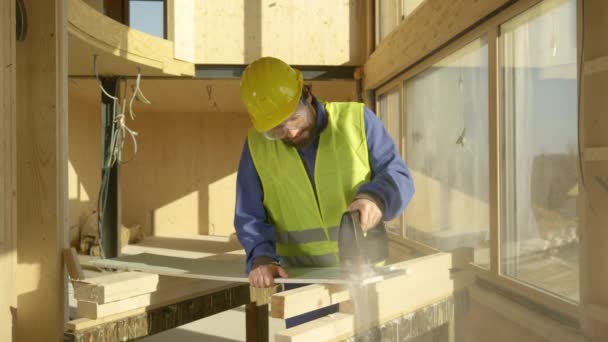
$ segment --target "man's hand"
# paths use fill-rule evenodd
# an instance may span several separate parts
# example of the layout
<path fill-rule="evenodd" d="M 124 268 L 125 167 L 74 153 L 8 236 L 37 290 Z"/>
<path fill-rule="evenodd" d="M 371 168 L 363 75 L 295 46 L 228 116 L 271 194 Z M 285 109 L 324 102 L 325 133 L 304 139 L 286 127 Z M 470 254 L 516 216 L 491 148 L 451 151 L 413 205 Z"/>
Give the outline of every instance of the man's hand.
<path fill-rule="evenodd" d="M 361 228 L 366 231 L 374 227 L 379 223 L 382 218 L 382 212 L 378 206 L 372 201 L 364 198 L 360 198 L 352 202 L 349 208 L 350 211 L 358 210 L 360 214 L 359 221 L 360 219 Z"/>
<path fill-rule="evenodd" d="M 283 278 L 287 278 L 288 274 L 281 266 L 274 264 L 269 264 L 265 265 L 261 265 L 250 271 L 249 276 L 250 286 L 257 288 L 263 288 L 270 287 L 274 286 L 274 278 L 278 276 Z"/>

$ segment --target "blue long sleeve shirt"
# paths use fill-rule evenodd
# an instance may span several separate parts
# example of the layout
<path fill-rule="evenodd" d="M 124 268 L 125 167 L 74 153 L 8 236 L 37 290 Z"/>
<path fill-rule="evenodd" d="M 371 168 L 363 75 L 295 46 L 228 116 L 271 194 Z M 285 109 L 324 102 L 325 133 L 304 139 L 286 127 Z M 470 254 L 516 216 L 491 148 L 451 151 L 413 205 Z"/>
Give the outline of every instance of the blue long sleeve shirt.
<path fill-rule="evenodd" d="M 365 106 L 364 113 L 364 123 L 372 175 L 371 181 L 361 186 L 357 192 L 372 194 L 381 199 L 384 205 L 383 220 L 388 221 L 398 216 L 408 204 L 414 192 L 413 181 L 409 170 L 399 154 L 395 144 L 379 118 L 369 109 Z M 263 205 L 263 191 L 260 179 L 252 159 L 247 141 L 245 141 L 238 170 L 235 215 L 235 226 L 238 237 L 246 252 L 247 259 L 246 272 L 250 271 L 255 258 L 265 256 L 280 260 L 276 252 L 275 230 L 273 225 L 268 223 L 266 210 Z M 327 113 L 322 103 L 314 99 L 313 103 L 317 111 L 317 135 L 314 142 L 297 151 L 304 162 L 311 183 L 316 192 L 314 180 L 315 160 L 319 142 L 319 135 L 325 128 L 327 124 Z"/>

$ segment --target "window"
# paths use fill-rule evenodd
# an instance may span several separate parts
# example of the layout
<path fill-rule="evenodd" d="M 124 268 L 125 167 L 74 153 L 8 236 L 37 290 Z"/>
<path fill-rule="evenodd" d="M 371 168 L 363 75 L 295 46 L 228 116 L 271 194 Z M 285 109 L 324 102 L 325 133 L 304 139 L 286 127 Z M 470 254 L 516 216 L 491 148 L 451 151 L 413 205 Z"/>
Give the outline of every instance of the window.
<path fill-rule="evenodd" d="M 405 81 L 405 155 L 417 190 L 406 212 L 406 237 L 442 250 L 451 250 L 458 247 L 472 247 L 476 248 L 475 263 L 489 266 L 489 166 L 488 133 L 488 40 L 483 36 L 411 79 Z"/>
<path fill-rule="evenodd" d="M 376 0 L 376 46 L 382 40 L 398 26 L 400 22 L 413 12 L 424 0 Z"/>
<path fill-rule="evenodd" d="M 390 135 L 397 146 L 398 151 L 402 154 L 401 127 L 401 104 L 399 90 L 394 88 L 393 90 L 380 96 L 377 103 L 378 115 L 387 128 Z M 390 232 L 402 236 L 402 224 L 401 226 L 402 216 L 400 216 L 386 223 L 387 229 Z"/>
<path fill-rule="evenodd" d="M 446 251 L 459 247 L 473 247 L 477 276 L 529 301 L 537 302 L 568 318 L 576 318 L 579 299 L 579 220 L 577 211 L 579 172 L 578 118 L 577 11 L 581 0 L 546 0 L 542 1 L 519 1 L 503 9 L 430 56 L 404 66 L 404 72 L 377 89 L 378 113 L 394 138 L 401 136 L 401 151 L 412 173 L 416 192 L 403 217 L 391 230 L 405 238 L 403 243 L 426 252 L 424 246 Z M 394 126 L 393 107 L 401 102 L 401 123 Z"/>
<path fill-rule="evenodd" d="M 129 0 L 129 26 L 133 28 L 164 39 L 166 35 L 165 32 L 165 0 Z"/>
<path fill-rule="evenodd" d="M 578 300 L 578 220 L 576 206 L 578 194 L 577 182 L 578 154 L 577 129 L 576 0 L 547 0 L 500 26 L 500 59 L 502 106 L 504 156 L 502 186 L 504 208 L 503 226 L 501 240 L 501 269 L 503 274 L 552 292 L 574 301 Z"/>

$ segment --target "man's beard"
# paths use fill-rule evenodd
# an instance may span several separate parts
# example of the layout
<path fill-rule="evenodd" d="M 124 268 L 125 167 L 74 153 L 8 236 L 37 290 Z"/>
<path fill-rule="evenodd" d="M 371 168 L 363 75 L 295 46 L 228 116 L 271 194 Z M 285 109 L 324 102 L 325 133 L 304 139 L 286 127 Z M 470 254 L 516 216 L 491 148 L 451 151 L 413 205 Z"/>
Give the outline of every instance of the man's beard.
<path fill-rule="evenodd" d="M 316 136 L 316 126 L 313 122 L 309 128 L 301 132 L 299 136 L 294 140 L 283 139 L 283 142 L 288 145 L 294 147 L 298 149 L 303 148 L 311 144 L 314 140 Z"/>

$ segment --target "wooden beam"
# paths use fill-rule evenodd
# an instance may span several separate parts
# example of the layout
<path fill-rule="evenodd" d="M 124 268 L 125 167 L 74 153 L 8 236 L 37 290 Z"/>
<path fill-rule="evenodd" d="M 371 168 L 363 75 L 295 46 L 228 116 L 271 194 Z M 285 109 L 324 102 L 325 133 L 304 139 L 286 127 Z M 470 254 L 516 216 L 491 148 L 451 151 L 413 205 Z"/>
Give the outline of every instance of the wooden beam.
<path fill-rule="evenodd" d="M 87 279 L 81 286 L 75 287 L 74 294 L 77 300 L 89 301 L 99 304 L 103 304 L 154 292 L 157 290 L 159 282 L 159 275 L 140 272 L 120 272 L 118 273 L 111 273 L 99 277 Z"/>
<path fill-rule="evenodd" d="M 267 342 L 269 339 L 269 309 L 268 304 L 258 305 L 254 302 L 246 304 L 246 342 Z"/>
<path fill-rule="evenodd" d="M 60 340 L 63 333 L 66 285 L 62 256 L 62 251 L 67 243 L 68 224 L 67 201 L 67 168 L 68 164 L 67 143 L 67 23 L 66 18 L 67 8 L 65 0 L 51 0 L 37 3 L 33 6 L 27 6 L 28 31 L 24 41 L 17 44 L 17 175 L 17 192 L 18 196 L 17 221 L 19 232 L 17 239 L 18 268 L 16 282 L 18 319 L 17 324 L 17 341 Z"/>
<path fill-rule="evenodd" d="M 16 62 L 15 19 L 16 15 L 15 1 L 1 1 L 0 6 L 0 268 L 4 274 L 0 279 L 0 323 L 0 341 L 13 341 L 14 318 L 9 308 L 16 306 L 15 286 L 17 215 L 17 204 L 16 151 L 17 147 L 16 126 L 17 115 L 16 102 Z"/>
<path fill-rule="evenodd" d="M 260 288 L 250 287 L 250 296 L 251 302 L 255 302 L 259 306 L 269 304 L 272 296 L 277 293 L 282 291 L 282 287 L 281 283 L 269 288 Z"/>
<path fill-rule="evenodd" d="M 426 0 L 419 5 L 414 14 L 407 17 L 398 27 L 395 32 L 384 38 L 365 64 L 365 89 L 374 89 L 430 54 L 461 34 L 497 10 L 506 5 L 513 2 L 512 0 L 486 0 L 482 1 L 474 0 L 451 1 L 437 0 Z"/>
<path fill-rule="evenodd" d="M 271 303 L 271 317 L 281 319 L 285 319 L 328 306 L 350 300 L 350 296 L 348 287 L 339 285 L 330 285 L 314 284 L 286 291 L 272 296 Z"/>

